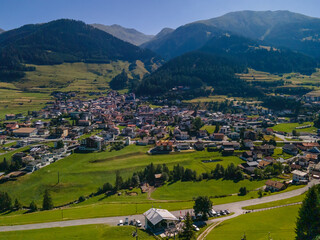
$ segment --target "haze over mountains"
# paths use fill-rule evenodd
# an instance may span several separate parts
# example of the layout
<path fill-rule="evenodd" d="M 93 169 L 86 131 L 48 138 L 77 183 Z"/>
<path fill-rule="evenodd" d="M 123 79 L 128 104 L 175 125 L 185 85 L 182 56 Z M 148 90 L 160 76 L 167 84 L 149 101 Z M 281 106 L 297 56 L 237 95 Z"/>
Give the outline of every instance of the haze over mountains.
<path fill-rule="evenodd" d="M 125 28 L 119 25 L 115 24 L 111 25 L 95 24 L 91 24 L 91 26 L 92 26 L 108 33 L 122 40 L 138 46 L 146 42 L 151 40 L 154 36 L 152 35 L 147 35 L 140 32 L 134 29 L 130 28 Z"/>

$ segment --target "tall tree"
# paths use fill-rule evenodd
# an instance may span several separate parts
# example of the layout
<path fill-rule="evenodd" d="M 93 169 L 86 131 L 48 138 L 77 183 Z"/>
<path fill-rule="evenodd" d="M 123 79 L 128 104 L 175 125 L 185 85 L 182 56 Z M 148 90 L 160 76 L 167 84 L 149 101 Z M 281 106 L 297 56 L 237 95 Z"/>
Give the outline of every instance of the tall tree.
<path fill-rule="evenodd" d="M 196 239 L 195 238 L 195 233 L 193 229 L 192 219 L 188 211 L 186 217 L 184 224 L 183 231 L 179 236 L 179 239 L 188 240 Z"/>
<path fill-rule="evenodd" d="M 10 197 L 7 192 L 0 192 L 0 211 L 4 211 L 9 210 L 12 208 L 12 201 Z"/>
<path fill-rule="evenodd" d="M 209 212 L 212 210 L 212 202 L 208 196 L 200 196 L 195 199 L 195 204 L 193 208 L 196 215 L 200 214 L 198 213 L 202 214 L 202 218 L 206 220 L 207 219 L 208 219 Z"/>
<path fill-rule="evenodd" d="M 43 197 L 43 210 L 49 210 L 53 209 L 53 203 L 52 198 L 48 189 L 46 189 Z"/>
<path fill-rule="evenodd" d="M 299 211 L 299 214 L 296 225 L 296 240 L 312 240 L 318 236 L 320 232 L 320 205 L 319 188 L 318 186 L 314 186 L 312 187 L 311 187 L 306 196 Z"/>
<path fill-rule="evenodd" d="M 38 210 L 38 208 L 35 202 L 33 201 L 31 202 L 29 207 L 31 212 L 34 212 Z"/>
<path fill-rule="evenodd" d="M 15 210 L 19 210 L 22 209 L 22 204 L 17 200 L 19 199 L 15 199 L 14 208 Z"/>
<path fill-rule="evenodd" d="M 123 185 L 123 178 L 120 176 L 120 172 L 118 170 L 116 173 L 115 189 L 115 191 L 117 191 L 121 189 Z"/>

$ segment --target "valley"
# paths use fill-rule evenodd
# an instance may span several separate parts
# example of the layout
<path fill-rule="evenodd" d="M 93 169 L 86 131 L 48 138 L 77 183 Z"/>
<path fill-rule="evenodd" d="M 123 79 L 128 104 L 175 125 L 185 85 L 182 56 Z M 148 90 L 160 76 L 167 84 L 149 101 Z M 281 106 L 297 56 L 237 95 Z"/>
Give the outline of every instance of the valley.
<path fill-rule="evenodd" d="M 65 18 L 24 25 L 7 31 L 0 30 L 0 239 L 146 239 L 243 239 L 318 239 L 320 186 L 320 72 L 318 31 L 320 27 L 320 18 L 280 10 L 276 11 L 235 11 L 218 17 L 186 23 L 175 28 L 163 26 L 159 33 L 147 34 L 128 27 L 107 23 L 88 24 L 82 21 Z"/>

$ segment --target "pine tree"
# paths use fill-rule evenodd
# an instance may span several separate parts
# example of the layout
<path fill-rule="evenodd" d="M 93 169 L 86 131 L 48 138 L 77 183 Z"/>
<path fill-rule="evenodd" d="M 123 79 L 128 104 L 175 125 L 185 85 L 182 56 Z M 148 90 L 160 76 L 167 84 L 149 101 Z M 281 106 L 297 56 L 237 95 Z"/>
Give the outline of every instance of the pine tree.
<path fill-rule="evenodd" d="M 121 176 L 120 177 L 120 173 L 118 170 L 116 173 L 115 189 L 115 191 L 117 191 L 121 189 L 122 189 L 123 185 L 123 180 Z"/>
<path fill-rule="evenodd" d="M 14 208 L 15 210 L 19 210 L 22 209 L 22 204 L 17 200 L 19 199 L 15 199 Z"/>
<path fill-rule="evenodd" d="M 12 207 L 12 202 L 10 197 L 7 192 L 0 192 L 0 211 L 10 210 Z"/>
<path fill-rule="evenodd" d="M 192 219 L 188 211 L 186 217 L 184 224 L 183 231 L 179 236 L 179 239 L 188 240 L 196 239 L 195 238 L 195 233 L 193 229 Z"/>
<path fill-rule="evenodd" d="M 34 212 L 38 210 L 38 208 L 34 201 L 31 202 L 29 207 L 31 212 Z"/>
<path fill-rule="evenodd" d="M 319 187 L 315 186 L 313 186 L 307 193 L 306 197 L 305 198 L 299 211 L 299 214 L 296 225 L 296 240 L 312 240 L 318 236 L 320 232 L 320 206 Z"/>
<path fill-rule="evenodd" d="M 49 210 L 53 209 L 53 202 L 50 194 L 48 190 L 49 189 L 46 189 L 43 197 L 43 210 Z"/>

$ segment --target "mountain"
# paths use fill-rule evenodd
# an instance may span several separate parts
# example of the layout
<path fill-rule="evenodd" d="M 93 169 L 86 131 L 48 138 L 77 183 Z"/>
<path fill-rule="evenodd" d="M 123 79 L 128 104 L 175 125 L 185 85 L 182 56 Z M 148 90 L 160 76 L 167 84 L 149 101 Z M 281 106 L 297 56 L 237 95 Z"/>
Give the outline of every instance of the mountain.
<path fill-rule="evenodd" d="M 131 44 L 123 41 L 105 32 L 95 28 L 80 21 L 62 19 L 43 24 L 38 24 L 26 25 L 20 28 L 5 32 L 0 35 L 0 49 L 1 53 L 0 58 L 0 69 L 8 70 L 22 70 L 21 64 L 60 64 L 66 62 L 110 63 L 110 61 L 121 60 L 131 62 L 138 60 L 142 61 L 148 70 L 152 70 L 162 60 L 149 50 L 145 50 Z"/>
<path fill-rule="evenodd" d="M 306 75 L 312 74 L 317 66 L 317 62 L 312 58 L 303 54 L 295 52 L 289 49 L 276 48 L 272 46 L 267 45 L 263 42 L 254 40 L 233 34 L 224 34 L 226 35 L 216 36 L 211 39 L 199 50 L 208 53 L 223 56 L 234 60 L 256 70 L 274 73 L 280 73 L 299 72 Z"/>
<path fill-rule="evenodd" d="M 129 28 L 125 28 L 119 25 L 114 24 L 109 26 L 110 25 L 95 24 L 91 24 L 91 26 L 106 32 L 122 40 L 138 46 L 150 40 L 155 36 L 151 35 L 146 35 L 134 29 Z"/>
<path fill-rule="evenodd" d="M 205 44 L 210 38 L 216 35 L 222 35 L 223 31 L 213 26 L 211 26 L 201 23 L 195 23 L 193 24 L 189 24 L 178 28 L 170 33 L 161 36 L 141 45 L 141 47 L 152 50 L 160 55 L 166 59 L 170 59 L 183 54 L 187 52 L 195 50 L 199 48 Z"/>
<path fill-rule="evenodd" d="M 264 37 L 264 41 L 277 46 L 285 46 L 289 48 L 306 54 L 314 57 L 320 59 L 320 19 L 313 18 L 299 22 L 294 23 L 282 24 L 273 29 Z"/>
<path fill-rule="evenodd" d="M 161 38 L 168 34 L 169 34 L 175 30 L 171 28 L 163 28 L 156 36 L 155 35 L 153 39 L 152 37 L 152 40 Z"/>
<path fill-rule="evenodd" d="M 194 51 L 175 58 L 166 63 L 150 75 L 144 78 L 133 91 L 139 95 L 158 96 L 166 98 L 173 98 L 177 99 L 182 98 L 192 98 L 200 96 L 210 95 L 212 92 L 212 87 L 215 94 L 230 94 L 234 96 L 257 96 L 261 93 L 247 84 L 246 82 L 236 77 L 234 73 L 246 71 L 245 66 L 239 63 L 227 58 L 202 52 Z"/>
<path fill-rule="evenodd" d="M 150 49 L 167 59 L 177 56 L 189 51 L 192 51 L 201 47 L 212 37 L 221 35 L 234 33 L 245 37 L 263 41 L 267 44 L 272 44 L 278 47 L 284 47 L 299 51 L 314 57 L 320 57 L 320 41 L 319 39 L 320 19 L 286 11 L 240 11 L 226 14 L 220 17 L 195 22 L 179 27 L 174 31 L 164 36 L 157 39 L 155 38 L 146 43 L 142 44 L 142 47 Z"/>
<path fill-rule="evenodd" d="M 203 23 L 212 26 L 216 27 L 223 30 L 228 31 L 244 36 L 248 38 L 259 39 L 263 40 L 264 38 L 272 29 L 277 28 L 278 25 L 282 24 L 295 23 L 303 21 L 312 19 L 312 18 L 301 14 L 295 13 L 288 11 L 239 11 L 235 12 L 228 13 L 220 17 L 214 18 L 207 20 L 196 22 L 197 23 Z"/>
<path fill-rule="evenodd" d="M 4 32 L 4 30 L 0 28 L 0 34 Z"/>

